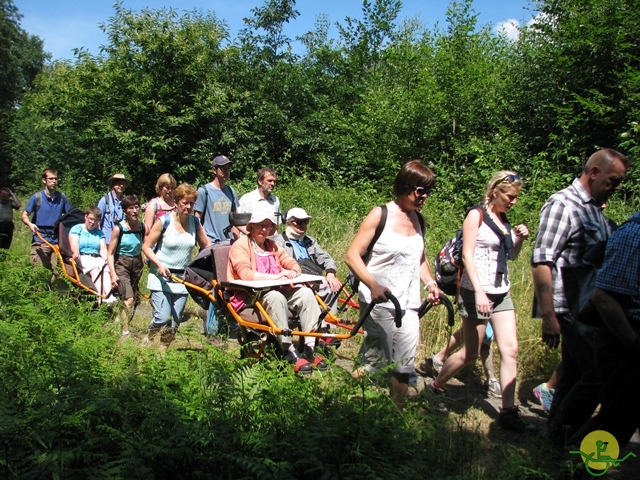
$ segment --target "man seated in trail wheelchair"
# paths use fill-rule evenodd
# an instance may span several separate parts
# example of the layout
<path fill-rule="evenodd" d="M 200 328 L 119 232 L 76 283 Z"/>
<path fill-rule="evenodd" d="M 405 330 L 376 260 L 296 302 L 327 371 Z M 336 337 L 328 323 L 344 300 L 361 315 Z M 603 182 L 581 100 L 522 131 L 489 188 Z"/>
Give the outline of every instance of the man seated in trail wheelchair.
<path fill-rule="evenodd" d="M 308 224 L 312 218 L 305 210 L 297 206 L 287 211 L 285 215 L 286 229 L 284 233 L 275 235 L 272 239 L 284 248 L 286 252 L 298 262 L 303 273 L 314 275 L 320 275 L 325 274 L 325 281 L 315 290 L 318 295 L 333 314 L 337 313 L 337 301 L 342 285 L 336 275 L 337 266 L 330 254 L 323 249 L 315 238 L 307 235 Z M 339 348 L 341 341 L 334 338 L 319 338 L 319 346 L 329 355 L 329 347 Z M 321 331 L 329 332 L 329 323 L 322 321 Z"/>
<path fill-rule="evenodd" d="M 273 212 L 267 209 L 258 209 L 252 213 L 251 218 L 247 224 L 247 235 L 235 241 L 229 252 L 227 276 L 229 281 L 238 280 L 292 280 L 301 274 L 300 265 L 280 246 L 268 237 L 276 223 Z M 273 322 L 282 332 L 277 338 L 285 359 L 289 361 L 297 373 L 309 374 L 315 366 L 318 370 L 328 370 L 328 365 L 322 357 L 315 352 L 316 337 L 312 336 L 303 336 L 304 348 L 300 355 L 293 344 L 289 322 L 289 310 L 299 317 L 301 330 L 311 332 L 317 329 L 321 313 L 314 293 L 310 288 L 300 285 L 283 285 L 266 292 L 259 301 Z M 246 291 L 238 290 L 229 301 L 231 305 L 237 313 L 250 301 L 250 296 Z"/>

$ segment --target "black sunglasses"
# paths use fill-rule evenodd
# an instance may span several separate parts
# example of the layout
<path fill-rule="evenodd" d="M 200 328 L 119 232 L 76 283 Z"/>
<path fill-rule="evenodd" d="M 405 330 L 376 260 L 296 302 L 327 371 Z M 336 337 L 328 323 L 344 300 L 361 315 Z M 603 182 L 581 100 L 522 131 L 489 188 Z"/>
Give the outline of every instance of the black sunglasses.
<path fill-rule="evenodd" d="M 496 182 L 494 186 L 495 189 L 500 183 L 501 183 L 507 180 L 511 183 L 521 180 L 520 176 L 516 174 L 509 174 L 504 177 Z"/>
<path fill-rule="evenodd" d="M 292 219 L 292 222 L 298 225 L 305 225 L 309 223 L 309 219 L 302 219 L 304 220 L 297 219 L 293 218 L 295 219 Z"/>
<path fill-rule="evenodd" d="M 420 186 L 412 186 L 413 189 L 417 196 L 430 196 L 433 190 L 432 188 L 427 188 Z"/>
<path fill-rule="evenodd" d="M 615 177 L 611 178 L 610 179 L 610 180 L 612 188 L 616 188 L 626 179 L 623 177 L 619 178 Z"/>

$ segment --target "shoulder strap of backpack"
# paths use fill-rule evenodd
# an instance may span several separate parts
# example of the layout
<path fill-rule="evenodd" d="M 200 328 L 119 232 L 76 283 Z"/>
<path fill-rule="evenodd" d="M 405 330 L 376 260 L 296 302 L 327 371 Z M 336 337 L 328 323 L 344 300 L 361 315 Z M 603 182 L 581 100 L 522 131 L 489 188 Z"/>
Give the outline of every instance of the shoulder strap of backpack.
<path fill-rule="evenodd" d="M 166 213 L 161 217 L 163 224 L 161 235 L 165 233 L 170 223 L 171 218 L 170 216 L 171 214 L 170 213 Z"/>
<path fill-rule="evenodd" d="M 109 202 L 109 192 L 105 194 L 104 193 L 103 197 L 105 201 L 105 212 L 102 213 L 104 213 L 103 218 L 107 216 L 111 213 Z"/>
<path fill-rule="evenodd" d="M 388 210 L 386 204 L 382 204 L 384 205 L 380 205 L 381 211 L 381 218 L 379 223 L 376 227 L 374 235 L 365 252 L 362 256 L 362 258 L 365 264 L 368 264 L 372 253 L 372 250 L 376 243 L 379 239 L 386 224 Z"/>
<path fill-rule="evenodd" d="M 425 238 L 425 220 L 423 216 L 420 212 L 416 211 L 417 217 L 418 215 L 418 219 L 421 229 L 423 238 L 424 236 Z"/>
<path fill-rule="evenodd" d="M 202 223 L 204 224 L 205 219 L 208 208 L 208 193 L 207 184 L 205 184 L 202 188 L 204 192 L 204 204 L 201 219 Z"/>
<path fill-rule="evenodd" d="M 33 216 L 32 219 L 33 223 L 36 223 L 36 219 L 37 213 L 40 208 L 42 204 L 42 190 L 40 190 L 34 195 L 36 196 L 35 200 Z"/>

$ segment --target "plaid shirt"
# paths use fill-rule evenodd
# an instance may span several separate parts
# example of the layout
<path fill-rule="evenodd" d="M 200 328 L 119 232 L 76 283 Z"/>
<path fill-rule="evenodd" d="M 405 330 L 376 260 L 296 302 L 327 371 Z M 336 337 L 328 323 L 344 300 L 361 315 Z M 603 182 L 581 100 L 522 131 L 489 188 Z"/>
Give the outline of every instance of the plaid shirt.
<path fill-rule="evenodd" d="M 596 287 L 627 297 L 621 303 L 628 319 L 636 324 L 640 323 L 640 222 L 640 211 L 631 217 L 637 221 L 629 221 L 622 225 L 612 234 L 607 246 L 602 267 L 598 273 L 596 281 Z"/>
<path fill-rule="evenodd" d="M 532 265 L 543 263 L 552 263 L 553 302 L 555 313 L 568 313 L 569 310 L 564 292 L 560 270 L 563 266 L 574 266 L 583 265 L 583 257 L 586 251 L 597 244 L 608 239 L 612 232 L 613 226 L 603 214 L 601 208 L 584 188 L 577 178 L 570 186 L 552 195 L 543 206 L 540 213 L 540 223 L 531 260 Z"/>

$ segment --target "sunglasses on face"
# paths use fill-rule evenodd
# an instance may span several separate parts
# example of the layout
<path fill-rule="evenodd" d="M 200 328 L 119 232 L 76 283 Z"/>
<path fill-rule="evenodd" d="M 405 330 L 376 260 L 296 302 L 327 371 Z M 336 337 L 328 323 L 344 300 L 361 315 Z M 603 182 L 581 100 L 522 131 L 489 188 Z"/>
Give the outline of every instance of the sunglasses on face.
<path fill-rule="evenodd" d="M 309 220 L 310 219 L 299 220 L 301 219 L 292 219 L 292 223 L 296 224 L 297 225 L 303 226 L 308 224 Z"/>
<path fill-rule="evenodd" d="M 621 185 L 621 184 L 624 180 L 624 177 L 618 178 L 619 177 L 614 177 L 609 179 L 611 184 L 612 188 L 616 188 Z"/>
<path fill-rule="evenodd" d="M 499 180 L 495 183 L 494 188 L 498 186 L 499 184 L 504 182 L 508 180 L 511 183 L 521 180 L 520 176 L 516 174 L 509 174 Z"/>
<path fill-rule="evenodd" d="M 433 190 L 432 188 L 427 188 L 420 186 L 413 186 L 412 188 L 417 196 L 430 196 Z"/>

